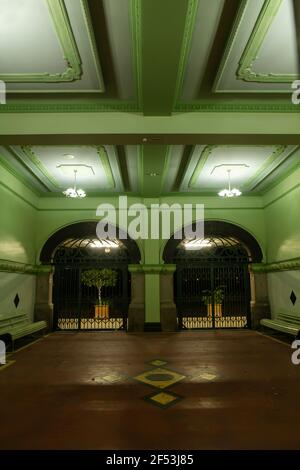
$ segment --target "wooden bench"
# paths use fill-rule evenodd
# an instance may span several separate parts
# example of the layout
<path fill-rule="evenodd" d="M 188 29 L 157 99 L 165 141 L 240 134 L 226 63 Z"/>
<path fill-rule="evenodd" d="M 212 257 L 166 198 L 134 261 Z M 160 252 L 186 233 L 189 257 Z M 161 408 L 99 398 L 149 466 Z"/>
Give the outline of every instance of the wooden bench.
<path fill-rule="evenodd" d="M 14 344 L 15 340 L 46 329 L 48 324 L 44 321 L 40 321 L 32 323 L 28 318 L 26 314 L 18 314 L 16 315 L 0 315 L 0 338 L 10 338 L 12 345 L 12 349 L 14 349 Z"/>
<path fill-rule="evenodd" d="M 260 322 L 261 325 L 265 327 L 289 334 L 295 337 L 299 337 L 300 329 L 300 316 L 291 314 L 278 313 L 275 319 L 262 319 Z"/>

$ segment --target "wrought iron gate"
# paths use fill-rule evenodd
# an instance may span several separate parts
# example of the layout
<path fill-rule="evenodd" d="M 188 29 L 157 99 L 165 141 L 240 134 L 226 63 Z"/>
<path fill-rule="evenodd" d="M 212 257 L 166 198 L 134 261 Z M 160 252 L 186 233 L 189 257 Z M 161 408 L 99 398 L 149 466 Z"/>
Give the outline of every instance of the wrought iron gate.
<path fill-rule="evenodd" d="M 175 299 L 178 315 L 178 328 L 183 329 L 208 328 L 241 328 L 250 327 L 250 288 L 248 267 L 249 259 L 247 251 L 233 239 L 219 239 L 210 238 L 210 246 L 206 245 L 206 250 L 193 250 L 189 252 L 179 249 L 176 261 L 177 268 L 175 275 Z"/>
<path fill-rule="evenodd" d="M 90 249 L 95 240 L 68 240 L 64 245 L 59 247 L 55 254 L 53 262 L 55 266 L 53 282 L 54 324 L 54 328 L 60 330 L 99 330 L 118 329 L 127 330 L 127 317 L 130 298 L 130 275 L 128 271 L 128 263 L 126 250 L 120 248 L 117 253 L 111 253 L 109 249 L 96 251 Z M 117 273 L 117 282 L 115 287 L 102 287 L 102 298 L 106 299 L 103 306 L 99 307 L 97 303 L 98 293 L 96 287 L 88 287 L 81 282 L 81 275 L 83 271 L 90 269 L 100 269 L 103 268 L 113 268 Z"/>

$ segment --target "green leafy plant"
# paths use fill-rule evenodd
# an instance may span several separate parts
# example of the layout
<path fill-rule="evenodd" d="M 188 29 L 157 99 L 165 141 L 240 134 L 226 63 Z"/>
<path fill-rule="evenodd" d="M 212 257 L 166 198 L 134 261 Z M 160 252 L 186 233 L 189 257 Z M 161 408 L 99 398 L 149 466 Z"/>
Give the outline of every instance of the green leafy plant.
<path fill-rule="evenodd" d="M 85 285 L 89 287 L 96 287 L 98 291 L 98 304 L 102 306 L 103 302 L 101 296 L 101 291 L 103 287 L 112 287 L 116 285 L 118 276 L 116 270 L 103 268 L 104 269 L 92 269 L 84 271 L 81 275 L 81 282 Z"/>
<path fill-rule="evenodd" d="M 223 302 L 224 298 L 224 291 L 223 286 L 218 286 L 220 287 L 216 287 L 213 291 L 208 291 L 210 290 L 203 291 L 202 300 L 203 301 L 205 305 L 209 305 L 213 303 L 213 301 L 216 306 L 216 304 L 220 304 Z"/>
<path fill-rule="evenodd" d="M 203 301 L 205 305 L 209 305 L 212 304 L 212 295 L 211 291 L 207 290 L 205 290 L 204 292 L 203 290 L 202 301 Z"/>
<path fill-rule="evenodd" d="M 214 297 L 214 303 L 217 304 L 221 304 L 223 302 L 224 298 L 224 291 L 222 287 L 217 287 L 214 291 L 213 293 Z"/>

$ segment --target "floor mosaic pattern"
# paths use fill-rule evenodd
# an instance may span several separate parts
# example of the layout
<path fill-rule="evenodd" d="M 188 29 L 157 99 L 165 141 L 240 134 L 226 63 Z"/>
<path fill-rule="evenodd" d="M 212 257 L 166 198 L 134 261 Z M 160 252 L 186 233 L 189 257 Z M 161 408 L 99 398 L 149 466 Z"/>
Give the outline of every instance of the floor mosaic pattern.
<path fill-rule="evenodd" d="M 166 389 L 185 379 L 186 376 L 167 368 L 163 368 L 159 366 L 166 366 L 167 362 L 161 359 L 154 359 L 148 364 L 156 366 L 154 369 L 148 370 L 134 377 L 135 380 L 150 386 L 156 389 L 165 391 L 160 392 L 156 392 L 146 396 L 144 398 L 147 402 L 164 409 L 174 405 L 183 398 Z"/>

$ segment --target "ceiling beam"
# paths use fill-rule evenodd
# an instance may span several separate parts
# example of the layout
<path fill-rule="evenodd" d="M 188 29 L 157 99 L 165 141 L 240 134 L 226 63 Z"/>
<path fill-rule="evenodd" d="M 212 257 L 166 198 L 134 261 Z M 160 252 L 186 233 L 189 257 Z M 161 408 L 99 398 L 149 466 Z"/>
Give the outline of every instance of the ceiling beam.
<path fill-rule="evenodd" d="M 142 150 L 140 154 L 142 161 L 140 166 L 141 170 L 139 176 L 139 185 L 141 189 L 141 195 L 144 197 L 158 197 L 162 194 L 163 188 L 163 183 L 164 173 L 168 151 L 168 145 L 143 145 Z"/>
<path fill-rule="evenodd" d="M 300 113 L 199 113 L 191 113 L 177 114 L 170 117 L 147 117 L 137 114 L 111 113 L 59 114 L 55 113 L 31 114 L 0 114 L 0 143 L 5 144 L 45 144 L 56 145 L 60 143 L 112 143 L 123 144 L 132 143 L 159 144 L 233 143 L 238 142 L 250 143 L 283 144 L 288 143 L 293 144 L 300 143 Z"/>
<path fill-rule="evenodd" d="M 228 144 L 259 145 L 300 145 L 300 134 L 275 134 L 197 134 L 147 134 L 147 141 L 149 145 L 191 145 L 204 144 L 211 145 L 215 144 L 224 145 Z M 69 134 L 65 135 L 57 134 L 30 134 L 26 135 L 14 134 L 9 135 L 0 136 L 0 145 L 97 145 L 105 144 L 110 145 L 137 145 L 144 144 L 145 134 Z"/>
<path fill-rule="evenodd" d="M 142 10 L 141 14 L 142 20 L 142 84 L 143 106 L 144 115 L 170 115 L 173 108 L 183 37 L 188 4 L 188 0 L 142 0 Z"/>

